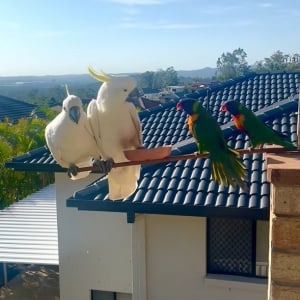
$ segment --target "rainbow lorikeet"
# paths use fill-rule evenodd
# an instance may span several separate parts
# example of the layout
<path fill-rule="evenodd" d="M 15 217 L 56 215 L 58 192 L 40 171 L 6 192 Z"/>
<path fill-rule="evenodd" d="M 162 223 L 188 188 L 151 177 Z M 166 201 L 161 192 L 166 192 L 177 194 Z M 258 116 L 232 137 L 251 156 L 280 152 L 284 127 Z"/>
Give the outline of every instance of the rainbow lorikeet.
<path fill-rule="evenodd" d="M 220 110 L 224 112 L 229 112 L 232 116 L 233 121 L 237 129 L 246 133 L 249 137 L 253 148 L 257 146 L 263 146 L 264 143 L 280 145 L 284 147 L 289 150 L 294 150 L 298 149 L 287 139 L 287 137 L 275 131 L 269 127 L 261 120 L 250 110 L 248 109 L 242 104 L 237 101 L 233 100 L 229 100 L 222 104 Z"/>
<path fill-rule="evenodd" d="M 197 100 L 189 98 L 182 98 L 177 104 L 176 109 L 183 109 L 188 115 L 187 123 L 189 131 L 190 131 L 195 139 L 199 153 L 208 152 L 211 162 L 212 179 L 225 186 L 231 185 L 234 186 L 239 185 L 242 189 L 247 190 L 247 187 L 245 182 L 246 178 L 246 169 L 243 163 L 239 160 L 237 151 L 227 146 L 227 144 L 224 138 L 220 127 L 217 122 L 202 106 Z"/>

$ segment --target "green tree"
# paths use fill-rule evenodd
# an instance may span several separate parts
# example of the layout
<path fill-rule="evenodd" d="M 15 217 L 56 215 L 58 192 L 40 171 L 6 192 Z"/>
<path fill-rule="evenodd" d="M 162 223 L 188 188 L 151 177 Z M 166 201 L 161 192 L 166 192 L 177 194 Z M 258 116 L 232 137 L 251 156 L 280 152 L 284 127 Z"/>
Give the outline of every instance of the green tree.
<path fill-rule="evenodd" d="M 177 72 L 172 66 L 165 69 L 167 70 L 160 69 L 155 72 L 151 71 L 147 71 L 141 74 L 137 77 L 138 82 L 138 86 L 141 88 L 148 88 L 161 89 L 167 86 L 172 85 L 177 85 L 179 81 Z"/>
<path fill-rule="evenodd" d="M 221 57 L 218 58 L 217 63 L 217 78 L 218 80 L 223 81 L 239 76 L 243 75 L 247 72 L 249 72 L 250 68 L 246 60 L 247 56 L 246 52 L 241 48 L 237 48 L 239 49 L 235 49 L 231 54 L 230 52 L 222 53 Z"/>
<path fill-rule="evenodd" d="M 149 72 L 143 73 L 143 78 L 147 77 L 148 82 L 152 81 L 152 86 L 150 87 L 157 89 L 161 89 L 167 86 L 172 85 L 177 85 L 179 81 L 177 72 L 173 67 L 169 67 L 165 70 L 161 69 L 155 72 Z"/>
<path fill-rule="evenodd" d="M 14 171 L 5 167 L 5 163 L 14 157 L 25 153 L 36 148 L 41 147 L 45 145 L 44 130 L 49 121 L 34 117 L 26 119 L 21 119 L 15 124 L 11 124 L 8 119 L 0 123 L 0 209 L 12 203 L 18 199 L 22 198 L 44 186 L 54 181 L 54 175 L 50 173 L 26 172 L 20 172 Z"/>
<path fill-rule="evenodd" d="M 175 71 L 174 67 L 170 66 L 172 67 L 168 67 L 165 71 L 165 84 L 166 86 L 173 85 L 178 85 L 179 79 L 178 81 L 178 76 L 177 71 Z"/>
<path fill-rule="evenodd" d="M 165 79 L 164 81 L 164 76 L 165 74 L 163 69 L 159 69 L 159 70 L 155 72 L 153 80 L 153 84 L 152 87 L 156 89 L 161 89 L 166 86 Z"/>
<path fill-rule="evenodd" d="M 261 61 L 257 61 L 255 64 L 254 70 L 257 72 L 272 72 L 288 70 L 290 71 L 299 69 L 300 63 L 300 55 L 298 54 L 285 54 L 281 51 L 278 50 L 272 54 L 269 58 L 265 58 L 265 59 Z"/>
<path fill-rule="evenodd" d="M 149 71 L 147 71 L 139 75 L 138 80 L 138 84 L 140 88 L 152 88 L 153 86 L 155 72 Z"/>

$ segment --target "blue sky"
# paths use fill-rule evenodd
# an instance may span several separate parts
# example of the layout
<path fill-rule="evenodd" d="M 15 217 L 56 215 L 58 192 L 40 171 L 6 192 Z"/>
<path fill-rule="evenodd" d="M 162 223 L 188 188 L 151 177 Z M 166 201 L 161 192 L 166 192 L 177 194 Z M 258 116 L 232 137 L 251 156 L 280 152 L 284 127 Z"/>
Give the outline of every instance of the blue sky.
<path fill-rule="evenodd" d="M 87 73 L 87 66 L 91 65 L 97 70 L 102 70 L 109 73 L 157 71 L 172 66 L 177 70 L 189 70 L 207 67 L 216 67 L 216 62 L 223 52 L 231 52 L 239 47 L 243 48 L 248 55 L 247 60 L 249 64 L 271 56 L 277 49 L 287 54 L 300 53 L 299 29 L 300 25 L 300 0 L 275 1 L 261 0 L 234 1 L 230 0 L 83 0 L 9 0 L 1 2 L 0 35 L 1 44 L 0 51 L 0 76 L 79 74 Z"/>

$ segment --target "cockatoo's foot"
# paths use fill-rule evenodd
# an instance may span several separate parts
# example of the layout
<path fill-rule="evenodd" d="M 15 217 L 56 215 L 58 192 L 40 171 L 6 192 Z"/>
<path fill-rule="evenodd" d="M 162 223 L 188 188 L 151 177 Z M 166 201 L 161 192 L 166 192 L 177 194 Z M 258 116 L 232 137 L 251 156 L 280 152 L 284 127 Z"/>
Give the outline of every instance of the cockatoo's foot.
<path fill-rule="evenodd" d="M 74 164 L 70 164 L 68 169 L 67 172 L 68 176 L 71 178 L 72 176 L 76 176 L 78 173 L 78 167 Z"/>
<path fill-rule="evenodd" d="M 111 159 L 107 159 L 109 160 L 93 160 L 93 167 L 97 168 L 97 170 L 101 173 L 106 174 L 110 172 L 113 166 L 113 160 Z"/>

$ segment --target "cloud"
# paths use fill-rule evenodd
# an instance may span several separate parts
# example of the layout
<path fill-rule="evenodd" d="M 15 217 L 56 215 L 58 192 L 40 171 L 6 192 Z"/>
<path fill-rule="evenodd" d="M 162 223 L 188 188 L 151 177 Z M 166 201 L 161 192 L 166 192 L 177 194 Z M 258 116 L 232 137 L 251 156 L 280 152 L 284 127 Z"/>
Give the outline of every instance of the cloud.
<path fill-rule="evenodd" d="M 160 5 L 165 3 L 165 1 L 161 0 L 108 0 L 111 2 L 126 5 Z"/>
<path fill-rule="evenodd" d="M 199 13 L 207 14 L 212 15 L 223 15 L 227 14 L 231 12 L 235 12 L 240 10 L 244 8 L 243 7 L 239 5 L 211 5 L 199 10 Z"/>
<path fill-rule="evenodd" d="M 192 23 L 181 23 L 153 22 L 135 22 L 129 19 L 124 19 L 122 24 L 121 25 L 122 28 L 130 28 L 135 29 L 133 28 L 148 30 L 179 30 L 192 29 L 207 28 L 214 26 L 213 24 Z"/>
<path fill-rule="evenodd" d="M 128 15 L 136 15 L 140 14 L 140 10 L 136 8 L 131 7 L 129 8 L 124 9 L 124 13 Z"/>
<path fill-rule="evenodd" d="M 259 4 L 259 7 L 264 8 L 268 8 L 273 7 L 273 4 L 269 2 L 263 2 Z"/>

